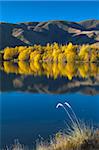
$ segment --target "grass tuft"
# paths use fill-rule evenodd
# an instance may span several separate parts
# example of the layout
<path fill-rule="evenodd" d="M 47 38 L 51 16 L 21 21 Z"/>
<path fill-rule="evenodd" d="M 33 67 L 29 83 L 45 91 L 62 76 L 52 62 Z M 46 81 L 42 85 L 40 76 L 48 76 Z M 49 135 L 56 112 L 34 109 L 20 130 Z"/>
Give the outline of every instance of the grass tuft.
<path fill-rule="evenodd" d="M 87 126 L 83 123 L 84 124 L 80 124 L 81 132 L 79 129 L 76 124 L 69 128 L 67 133 L 60 133 L 60 132 L 55 135 L 54 139 L 51 140 L 49 145 L 44 143 L 43 145 L 43 143 L 38 145 L 36 150 L 99 150 L 99 134 L 97 137 L 96 131 L 95 131 L 91 128 Z"/>
<path fill-rule="evenodd" d="M 38 145 L 36 150 L 99 150 L 99 137 L 99 130 L 97 130 L 98 131 L 98 132 L 96 132 L 96 130 L 93 130 L 94 129 L 88 126 L 83 123 L 80 122 L 77 117 L 70 104 L 66 102 L 64 104 L 60 103 L 57 104 L 56 108 L 62 107 L 65 111 L 71 122 L 71 125 L 69 125 L 66 133 L 62 133 L 60 132 L 55 135 L 54 139 L 51 140 L 49 144 L 50 145 L 43 143 L 42 143 Z M 97 135 L 96 133 L 98 133 Z"/>
<path fill-rule="evenodd" d="M 71 105 L 66 102 L 64 104 L 60 103 L 57 104 L 56 108 L 62 107 L 65 110 L 66 114 L 69 118 L 71 122 L 71 125 L 69 125 L 66 131 L 67 132 L 60 132 L 56 133 L 56 135 L 49 141 L 51 142 L 44 142 L 42 141 L 37 143 L 36 146 L 35 150 L 99 150 L 99 128 L 97 129 L 93 129 L 93 127 L 90 127 L 84 123 L 83 123 L 80 121 L 78 119 L 74 111 L 71 106 Z M 19 143 L 18 139 L 10 149 L 8 148 L 5 150 L 29 150 L 28 146 L 27 148 Z"/>

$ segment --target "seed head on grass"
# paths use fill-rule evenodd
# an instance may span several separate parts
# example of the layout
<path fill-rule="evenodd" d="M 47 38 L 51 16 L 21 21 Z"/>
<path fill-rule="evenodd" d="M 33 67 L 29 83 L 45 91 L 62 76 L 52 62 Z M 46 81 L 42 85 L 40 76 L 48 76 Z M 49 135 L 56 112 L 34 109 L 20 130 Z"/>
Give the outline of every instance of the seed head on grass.
<path fill-rule="evenodd" d="M 79 121 L 78 120 L 78 119 L 70 104 L 66 102 L 64 104 L 60 103 L 57 104 L 56 108 L 62 107 L 65 111 L 72 123 L 68 128 L 66 132 L 67 133 L 62 133 L 60 132 L 55 135 L 54 139 L 51 140 L 49 144 L 49 145 L 44 144 L 40 145 L 39 144 L 39 149 L 36 150 L 82 150 L 82 145 L 83 146 L 85 146 L 85 148 L 83 150 L 89 150 L 88 144 L 84 144 L 87 143 L 91 139 L 95 140 L 96 135 L 93 129 L 94 128 L 91 128 L 83 123 Z M 64 105 L 65 105 L 70 109 L 70 113 L 67 109 Z M 99 149 L 95 149 L 93 150 L 97 150 Z"/>
<path fill-rule="evenodd" d="M 56 106 L 56 108 L 62 107 L 65 111 L 69 118 L 72 124 L 74 124 L 75 123 L 72 117 L 71 116 L 71 115 L 62 103 L 58 103 Z"/>

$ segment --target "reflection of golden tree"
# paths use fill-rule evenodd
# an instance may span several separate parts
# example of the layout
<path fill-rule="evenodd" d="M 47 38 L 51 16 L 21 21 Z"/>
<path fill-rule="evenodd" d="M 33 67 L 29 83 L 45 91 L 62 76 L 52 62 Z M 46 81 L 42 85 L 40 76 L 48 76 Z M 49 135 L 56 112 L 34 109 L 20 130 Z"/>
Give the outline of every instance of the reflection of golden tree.
<path fill-rule="evenodd" d="M 7 73 L 16 73 L 17 75 L 18 71 L 18 65 L 12 62 L 4 61 L 3 66 L 4 64 L 4 71 Z"/>
<path fill-rule="evenodd" d="M 7 73 L 13 73 L 27 75 L 35 75 L 35 76 L 37 75 L 42 76 L 40 75 L 45 75 L 49 78 L 50 77 L 54 77 L 52 78 L 57 79 L 59 77 L 66 77 L 70 80 L 72 80 L 73 77 L 79 76 L 83 78 L 92 77 L 96 77 L 99 73 L 99 67 L 94 63 L 82 63 L 76 64 L 72 62 L 71 64 L 71 62 L 65 63 L 54 63 L 56 62 L 52 63 L 41 63 L 37 61 L 32 61 L 28 62 L 24 61 L 18 61 L 18 64 L 13 62 L 4 61 L 3 64 L 2 66 L 1 64 L 1 70 L 3 70 Z"/>
<path fill-rule="evenodd" d="M 90 68 L 89 63 L 82 63 L 84 64 L 80 64 L 78 68 L 80 75 L 82 78 L 87 78 L 88 77 L 90 73 L 89 68 L 89 66 Z"/>
<path fill-rule="evenodd" d="M 45 63 L 43 62 L 42 64 L 43 72 L 48 78 L 51 77 L 53 77 L 53 73 L 52 66 L 53 68 L 53 63 Z"/>
<path fill-rule="evenodd" d="M 97 67 L 95 63 L 91 63 L 90 66 L 91 73 L 90 74 L 91 76 L 96 77 L 99 73 L 99 67 Z"/>
<path fill-rule="evenodd" d="M 66 68 L 66 63 L 58 63 L 58 68 L 61 76 L 66 76 L 65 70 L 66 72 L 65 66 Z"/>
<path fill-rule="evenodd" d="M 58 64 L 57 63 L 53 63 L 52 70 L 53 71 L 53 75 L 54 79 L 58 78 L 58 77 L 60 74 L 60 72 L 58 68 Z"/>
<path fill-rule="evenodd" d="M 66 70 L 66 75 L 70 81 L 74 76 L 75 76 L 76 72 L 77 71 L 74 63 L 67 63 L 65 68 Z"/>
<path fill-rule="evenodd" d="M 40 63 L 36 61 L 33 62 L 32 60 L 30 63 L 30 67 L 34 75 L 41 75 L 42 73 L 42 68 Z"/>
<path fill-rule="evenodd" d="M 19 71 L 20 74 L 26 74 L 24 75 L 32 74 L 31 68 L 30 67 L 29 62 L 23 61 L 18 61 Z"/>

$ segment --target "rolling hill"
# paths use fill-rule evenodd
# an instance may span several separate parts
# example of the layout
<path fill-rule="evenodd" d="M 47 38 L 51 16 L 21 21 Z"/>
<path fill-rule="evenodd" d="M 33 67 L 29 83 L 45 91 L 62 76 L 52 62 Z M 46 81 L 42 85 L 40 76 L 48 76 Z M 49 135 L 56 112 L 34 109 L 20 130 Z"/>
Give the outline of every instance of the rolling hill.
<path fill-rule="evenodd" d="M 0 49 L 2 49 L 8 46 L 11 47 L 13 47 L 23 45 L 23 46 L 27 45 L 27 46 L 35 44 L 39 44 L 44 45 L 48 43 L 51 43 L 56 42 L 61 44 L 65 44 L 69 42 L 71 42 L 74 44 L 88 44 L 86 43 L 93 44 L 99 44 L 99 20 L 87 20 L 85 21 L 79 22 L 61 21 L 56 21 L 38 22 L 28 22 L 16 23 L 16 24 L 1 22 L 0 25 Z"/>

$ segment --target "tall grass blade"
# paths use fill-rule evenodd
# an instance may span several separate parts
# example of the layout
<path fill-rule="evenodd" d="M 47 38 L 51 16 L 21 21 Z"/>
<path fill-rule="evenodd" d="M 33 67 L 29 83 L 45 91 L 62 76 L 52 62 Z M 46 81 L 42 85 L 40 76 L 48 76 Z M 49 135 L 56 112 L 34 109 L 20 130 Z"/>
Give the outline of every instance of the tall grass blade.
<path fill-rule="evenodd" d="M 76 115 L 74 111 L 69 103 L 65 102 L 64 104 L 70 109 L 74 117 L 78 127 L 80 130 L 81 132 L 80 124 Z"/>
<path fill-rule="evenodd" d="M 75 123 L 67 109 L 66 109 L 62 103 L 58 103 L 56 106 L 56 108 L 62 107 L 65 111 L 72 123 L 72 124 L 76 124 Z"/>

